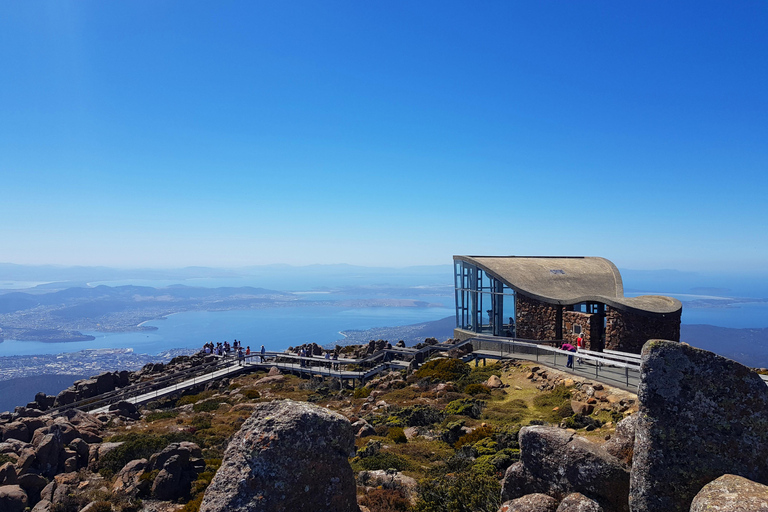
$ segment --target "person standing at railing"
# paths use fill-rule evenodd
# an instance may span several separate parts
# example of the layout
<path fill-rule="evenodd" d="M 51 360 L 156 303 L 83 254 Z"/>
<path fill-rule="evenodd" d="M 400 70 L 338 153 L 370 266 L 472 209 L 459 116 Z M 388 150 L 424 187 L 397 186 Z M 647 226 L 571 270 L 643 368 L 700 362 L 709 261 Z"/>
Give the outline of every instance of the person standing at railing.
<path fill-rule="evenodd" d="M 265 346 L 263 345 L 261 345 L 260 352 L 260 358 L 261 362 L 265 362 L 265 352 L 266 354 Z"/>

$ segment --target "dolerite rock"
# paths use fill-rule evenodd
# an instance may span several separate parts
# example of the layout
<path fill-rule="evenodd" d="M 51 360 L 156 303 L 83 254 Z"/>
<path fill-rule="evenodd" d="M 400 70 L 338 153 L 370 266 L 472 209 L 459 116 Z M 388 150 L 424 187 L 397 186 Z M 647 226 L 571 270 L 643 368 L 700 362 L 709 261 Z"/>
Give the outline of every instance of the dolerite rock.
<path fill-rule="evenodd" d="M 556 512 L 603 512 L 602 507 L 595 501 L 587 497 L 580 493 L 571 493 L 563 499 L 558 507 Z"/>
<path fill-rule="evenodd" d="M 614 435 L 603 445 L 607 452 L 616 457 L 628 466 L 631 466 L 634 451 L 635 435 L 639 414 L 634 414 L 622 420 L 617 424 Z"/>
<path fill-rule="evenodd" d="M 169 445 L 159 453 L 152 456 L 147 466 L 148 471 L 158 470 L 159 472 L 154 480 L 151 491 L 152 496 L 157 499 L 167 501 L 187 497 L 190 492 L 190 486 L 197 476 L 205 468 L 205 463 L 201 458 L 201 450 L 198 445 L 190 442 L 183 442 L 179 443 L 173 443 Z"/>
<path fill-rule="evenodd" d="M 26 494 L 20 486 L 16 485 L 9 485 L 5 486 L 0 486 L 0 510 L 3 512 L 23 512 L 28 505 L 28 499 Z"/>
<path fill-rule="evenodd" d="M 18 483 L 17 475 L 16 470 L 14 466 L 11 462 L 7 462 L 4 464 L 0 465 L 0 486 L 7 485 L 13 485 Z"/>
<path fill-rule="evenodd" d="M 33 473 L 28 473 L 18 477 L 18 484 L 27 494 L 30 504 L 36 504 L 40 499 L 41 491 L 45 488 L 48 482 L 45 478 L 40 475 Z"/>
<path fill-rule="evenodd" d="M 600 446 L 565 430 L 554 427 L 540 426 L 528 426 L 520 430 L 519 437 L 521 460 L 509 467 L 502 482 L 502 500 L 511 500 L 531 493 L 543 493 L 560 500 L 569 494 L 578 492 L 598 501 L 605 510 L 611 512 L 624 512 L 628 511 L 629 472 L 620 461 Z"/>
<path fill-rule="evenodd" d="M 149 481 L 141 478 L 145 473 L 148 463 L 147 459 L 138 459 L 130 462 L 123 467 L 117 475 L 112 488 L 112 492 L 123 496 L 134 497 L 146 491 L 149 486 Z"/>
<path fill-rule="evenodd" d="M 348 420 L 339 414 L 310 404 L 283 400 L 258 404 L 252 415 L 235 435 L 227 448 L 222 464 L 205 493 L 199 512 L 261 512 L 305 510 L 309 508 L 315 512 L 358 512 L 355 481 L 347 458 L 354 452 L 354 433 Z"/>
<path fill-rule="evenodd" d="M 553 498 L 544 494 L 538 493 L 534 493 L 503 503 L 498 512 L 556 512 L 559 503 Z"/>
<path fill-rule="evenodd" d="M 759 511 L 768 512 L 768 486 L 763 485 L 735 475 L 724 475 L 706 485 L 694 498 L 691 505 L 690 512 L 752 512 Z"/>
<path fill-rule="evenodd" d="M 2 428 L 2 440 L 15 439 L 24 442 L 29 442 L 31 439 L 31 434 L 26 424 L 20 421 L 5 424 Z"/>
<path fill-rule="evenodd" d="M 633 512 L 687 512 L 695 495 L 708 483 L 724 474 L 738 474 L 759 483 L 768 484 L 768 388 L 758 375 L 745 366 L 712 353 L 676 342 L 650 340 L 643 348 L 638 396 L 640 403 L 636 430 L 631 481 L 630 507 Z"/>
<path fill-rule="evenodd" d="M 116 414 L 122 417 L 131 419 L 136 420 L 140 419 L 141 415 L 136 406 L 128 401 L 121 401 L 116 403 L 109 406 L 109 412 Z"/>

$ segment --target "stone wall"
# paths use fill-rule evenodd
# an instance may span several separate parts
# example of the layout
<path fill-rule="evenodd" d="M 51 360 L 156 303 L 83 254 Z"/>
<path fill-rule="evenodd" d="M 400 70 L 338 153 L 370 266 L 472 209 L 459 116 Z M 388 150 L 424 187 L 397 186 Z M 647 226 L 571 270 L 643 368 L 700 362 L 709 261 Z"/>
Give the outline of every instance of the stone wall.
<path fill-rule="evenodd" d="M 680 322 L 681 312 L 664 315 L 646 315 L 635 312 L 618 310 L 614 308 L 606 306 L 606 322 L 605 345 L 606 349 L 623 351 L 635 353 L 640 353 L 643 345 L 650 339 L 663 339 L 673 341 L 680 341 Z"/>
<path fill-rule="evenodd" d="M 524 339 L 535 340 L 552 340 L 556 338 L 557 310 L 563 306 L 548 304 L 518 293 L 514 295 L 516 300 L 515 306 L 516 314 L 516 337 Z"/>
<path fill-rule="evenodd" d="M 597 314 L 574 311 L 563 311 L 563 340 L 575 346 L 578 335 L 573 333 L 573 328 L 574 324 L 581 325 L 584 343 L 584 348 L 591 350 L 599 348 L 601 332 L 601 317 Z"/>

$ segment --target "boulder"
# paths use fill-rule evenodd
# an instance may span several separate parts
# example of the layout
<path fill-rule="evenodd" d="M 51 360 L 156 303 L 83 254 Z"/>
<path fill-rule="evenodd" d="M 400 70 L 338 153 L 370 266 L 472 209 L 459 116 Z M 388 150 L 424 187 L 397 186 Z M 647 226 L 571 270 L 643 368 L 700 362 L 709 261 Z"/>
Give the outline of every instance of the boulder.
<path fill-rule="evenodd" d="M 5 441 L 11 439 L 15 439 L 26 443 L 31 440 L 31 435 L 26 423 L 19 421 L 14 422 L 3 425 L 2 428 L 2 440 Z"/>
<path fill-rule="evenodd" d="M 74 388 L 67 388 L 59 393 L 56 398 L 54 403 L 54 407 L 60 407 L 66 405 L 71 404 L 77 401 L 77 393 Z"/>
<path fill-rule="evenodd" d="M 16 470 L 14 466 L 11 462 L 7 462 L 0 466 L 0 486 L 9 485 L 14 485 L 18 483 L 17 475 Z"/>
<path fill-rule="evenodd" d="M 340 414 L 306 403 L 280 400 L 267 403 L 260 403 L 229 444 L 220 467 L 206 491 L 199 512 L 254 512 L 282 510 L 305 510 L 310 502 L 314 512 L 358 512 L 355 481 L 347 458 L 354 452 L 354 433 L 348 420 Z"/>
<path fill-rule="evenodd" d="M 37 467 L 41 473 L 46 476 L 51 477 L 56 474 L 64 444 L 59 433 L 54 432 L 44 436 L 44 437 L 35 450 L 35 455 Z"/>
<path fill-rule="evenodd" d="M 16 464 L 16 470 L 18 474 L 22 474 L 26 472 L 31 469 L 34 464 L 36 460 L 36 454 L 35 449 L 30 446 L 23 449 Z"/>
<path fill-rule="evenodd" d="M 27 473 L 18 477 L 18 484 L 27 494 L 30 504 L 36 503 L 40 500 L 41 492 L 49 482 L 43 477 L 35 473 Z"/>
<path fill-rule="evenodd" d="M 758 374 L 745 366 L 712 353 L 676 342 L 650 340 L 643 348 L 638 396 L 640 404 L 636 430 L 631 478 L 630 506 L 633 512 L 688 512 L 694 497 L 706 484 L 725 474 L 737 474 L 759 483 L 768 484 L 768 400 L 768 388 Z"/>
<path fill-rule="evenodd" d="M 768 511 L 768 486 L 760 484 L 736 475 L 724 475 L 703 487 L 694 498 L 691 505 L 690 512 L 708 512 L 712 511 L 725 512 L 737 512 Z"/>
<path fill-rule="evenodd" d="M 24 512 L 24 510 L 28 505 L 28 497 L 22 488 L 17 485 L 8 485 L 4 486 L 0 486 L 0 510 L 3 512 Z"/>
<path fill-rule="evenodd" d="M 580 493 L 571 493 L 563 499 L 558 507 L 556 512 L 603 512 L 602 507 L 595 501 L 587 497 Z"/>
<path fill-rule="evenodd" d="M 147 490 L 149 486 L 149 481 L 140 479 L 144 474 L 148 464 L 147 459 L 138 459 L 130 462 L 124 466 L 116 476 L 112 489 L 113 493 L 129 497 L 135 497 Z"/>
<path fill-rule="evenodd" d="M 503 503 L 498 512 L 556 512 L 559 503 L 553 498 L 544 494 L 538 493 L 532 493 Z"/>
<path fill-rule="evenodd" d="M 51 501 L 44 499 L 38 502 L 32 509 L 31 512 L 51 512 L 53 508 L 53 505 Z"/>
<path fill-rule="evenodd" d="M 495 375 L 491 375 L 488 379 L 488 380 L 483 383 L 486 386 L 492 389 L 495 389 L 504 387 L 503 383 L 499 377 Z"/>
<path fill-rule="evenodd" d="M 121 417 L 136 420 L 140 419 L 141 415 L 136 406 L 130 402 L 126 401 L 121 401 L 116 403 L 109 406 L 109 412 L 116 414 Z"/>
<path fill-rule="evenodd" d="M 95 377 L 96 382 L 97 394 L 101 394 L 106 393 L 115 389 L 116 385 L 114 374 L 110 372 L 106 372 L 108 373 L 103 373 Z"/>
<path fill-rule="evenodd" d="M 631 466 L 634 451 L 635 435 L 637 422 L 639 415 L 633 414 L 623 419 L 617 424 L 614 435 L 603 445 L 607 452 L 621 460 L 627 467 Z"/>
<path fill-rule="evenodd" d="M 591 415 L 594 411 L 594 405 L 588 403 L 575 400 L 571 400 L 571 408 L 575 414 L 584 415 Z"/>
<path fill-rule="evenodd" d="M 629 480 L 629 472 L 620 461 L 600 446 L 565 430 L 554 427 L 542 426 L 528 426 L 520 430 L 519 438 L 521 461 L 509 467 L 502 482 L 502 500 L 513 500 L 528 494 L 541 493 L 549 495 L 559 500 L 572 493 L 582 493 L 598 501 L 606 511 L 626 512 L 628 508 Z"/>
<path fill-rule="evenodd" d="M 159 472 L 154 480 L 151 491 L 153 497 L 160 500 L 174 500 L 189 496 L 191 483 L 196 479 L 198 474 L 204 469 L 205 464 L 201 458 L 201 450 L 196 444 L 189 442 L 173 443 L 169 445 L 159 453 L 151 457 L 147 466 L 148 471 L 158 470 Z"/>

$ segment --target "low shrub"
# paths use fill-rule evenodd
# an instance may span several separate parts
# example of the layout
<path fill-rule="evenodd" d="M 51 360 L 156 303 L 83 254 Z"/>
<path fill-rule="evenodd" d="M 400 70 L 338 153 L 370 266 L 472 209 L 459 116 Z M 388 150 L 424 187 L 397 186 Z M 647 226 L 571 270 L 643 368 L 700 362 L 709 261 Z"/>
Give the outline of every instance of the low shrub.
<path fill-rule="evenodd" d="M 355 388 L 353 392 L 353 396 L 355 399 L 366 398 L 368 397 L 373 390 L 372 388 L 365 387 L 361 387 L 359 388 Z"/>
<path fill-rule="evenodd" d="M 591 431 L 602 426 L 602 422 L 592 417 L 578 414 L 574 414 L 564 419 L 561 424 L 564 428 L 571 428 L 577 430 L 585 427 L 587 431 Z"/>
<path fill-rule="evenodd" d="M 471 370 L 470 366 L 458 359 L 453 359 L 441 358 L 425 362 L 415 374 L 417 378 L 427 378 L 434 382 L 457 381 L 469 374 Z"/>
<path fill-rule="evenodd" d="M 152 422 L 163 419 L 169 419 L 176 418 L 180 412 L 175 410 L 171 410 L 169 411 L 165 411 L 153 412 L 146 415 L 144 419 L 148 422 Z"/>
<path fill-rule="evenodd" d="M 389 452 L 380 452 L 378 454 L 363 458 L 356 457 L 352 460 L 353 468 L 360 468 L 356 471 L 363 470 L 371 471 L 380 470 L 394 469 L 398 471 L 403 471 L 411 468 L 411 464 L 404 458 L 396 454 Z"/>
<path fill-rule="evenodd" d="M 419 512 L 443 512 L 447 510 L 454 512 L 495 512 L 501 507 L 501 487 L 497 478 L 480 472 L 465 471 L 458 473 L 451 473 L 434 478 L 423 479 L 419 484 L 419 495 L 414 511 Z"/>
<path fill-rule="evenodd" d="M 481 440 L 492 436 L 494 433 L 493 427 L 489 425 L 485 425 L 475 429 L 471 432 L 460 437 L 453 446 L 457 449 L 459 449 L 464 445 L 471 445 Z"/>
<path fill-rule="evenodd" d="M 211 412 L 216 411 L 224 400 L 216 398 L 200 402 L 193 405 L 193 410 L 196 412 Z"/>
<path fill-rule="evenodd" d="M 479 418 L 482 411 L 485 405 L 484 401 L 472 399 L 459 399 L 451 402 L 447 405 L 444 411 L 446 415 L 464 415 L 475 419 Z"/>
<path fill-rule="evenodd" d="M 405 436 L 403 428 L 399 427 L 390 427 L 388 434 L 388 438 L 394 442 L 399 444 L 407 442 L 407 437 Z"/>
<path fill-rule="evenodd" d="M 476 384 L 471 384 L 467 385 L 464 389 L 464 393 L 469 395 L 486 394 L 491 394 L 491 389 L 487 386 L 482 384 L 478 384 L 474 383 Z"/>
<path fill-rule="evenodd" d="M 388 489 L 376 488 L 360 497 L 360 505 L 364 506 L 373 512 L 407 512 L 411 510 L 411 506 L 410 501 L 406 498 L 401 490 L 397 489 Z"/>
<path fill-rule="evenodd" d="M 402 424 L 406 426 L 428 426 L 433 424 L 442 422 L 445 418 L 445 414 L 437 408 L 427 405 L 412 405 L 396 411 L 393 415 L 400 419 Z"/>
<path fill-rule="evenodd" d="M 257 390 L 251 389 L 247 389 L 242 392 L 242 393 L 246 398 L 251 399 L 256 399 L 260 398 L 260 394 Z"/>
<path fill-rule="evenodd" d="M 193 404 L 199 401 L 213 396 L 214 392 L 212 390 L 208 390 L 197 394 L 189 395 L 182 396 L 176 403 L 176 408 L 184 405 Z"/>

